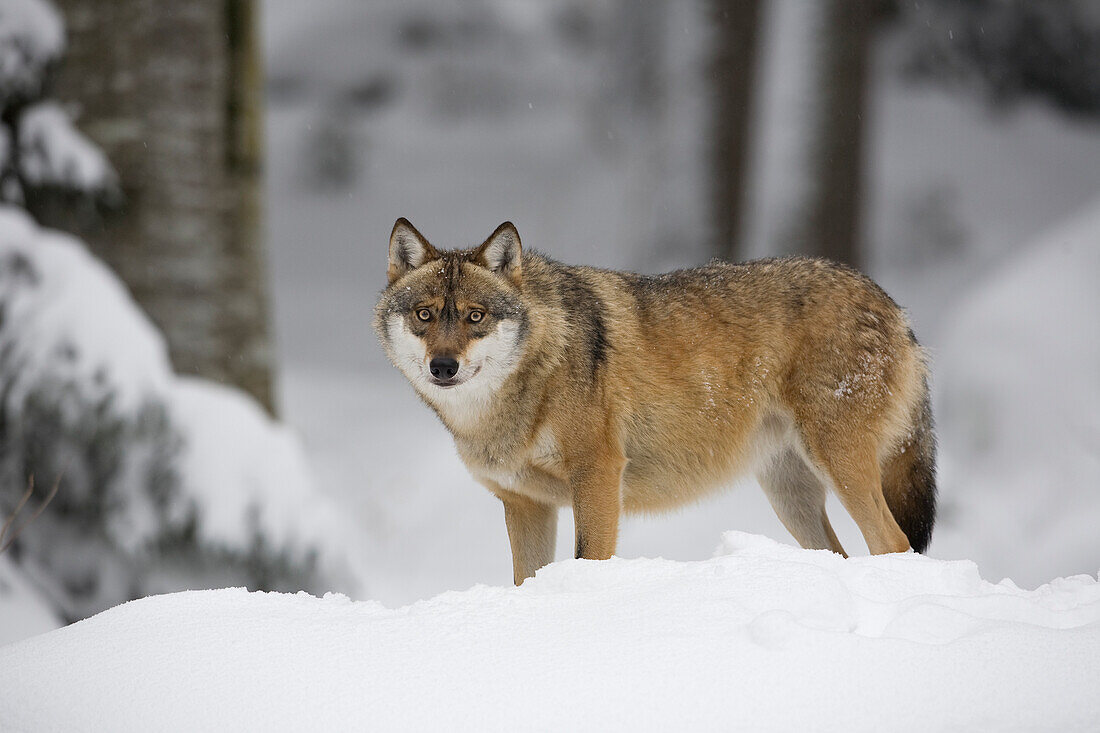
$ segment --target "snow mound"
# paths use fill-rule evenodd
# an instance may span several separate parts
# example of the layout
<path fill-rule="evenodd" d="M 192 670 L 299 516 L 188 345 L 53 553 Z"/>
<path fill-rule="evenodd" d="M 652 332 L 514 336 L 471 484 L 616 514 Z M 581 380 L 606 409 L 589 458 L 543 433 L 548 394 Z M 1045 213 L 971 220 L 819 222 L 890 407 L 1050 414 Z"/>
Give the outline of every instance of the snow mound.
<path fill-rule="evenodd" d="M 204 380 L 177 376 L 171 393 L 172 415 L 188 439 L 178 462 L 185 495 L 196 499 L 202 520 L 197 529 L 204 540 L 224 546 L 234 546 L 258 530 L 269 543 L 297 552 L 320 551 L 327 562 L 333 563 L 344 549 L 341 542 L 352 532 L 334 506 L 318 492 L 300 441 L 289 428 L 271 419 L 254 400 L 241 391 Z"/>
<path fill-rule="evenodd" d="M 943 459 L 941 466 L 941 494 L 950 524 L 933 545 L 936 555 L 972 557 L 991 578 L 1010 575 L 1022 584 L 1033 585 L 1056 573 L 1093 572 L 1100 554 L 1100 534 L 1096 530 L 1096 517 L 1100 515 L 1100 342 L 1097 318 L 1100 308 L 1100 199 L 1046 234 L 972 290 L 957 311 L 940 353 L 935 356 Z M 1026 538 L 1026 552 L 1019 552 L 1021 538 Z"/>
<path fill-rule="evenodd" d="M 131 602 L 69 627 L 0 649 L 0 728 L 22 730 L 144 730 L 152 720 L 165 730 L 476 729 L 675 729 L 880 730 L 1007 729 L 1095 730 L 1100 716 L 1100 585 L 1094 577 L 1062 578 L 1033 591 L 982 581 L 972 563 L 940 561 L 913 554 L 844 559 L 826 552 L 796 549 L 756 536 L 728 533 L 715 559 L 686 563 L 661 560 L 564 561 L 545 568 L 519 589 L 478 586 L 393 610 L 331 594 L 324 596 L 249 593 L 240 589 L 179 593 Z"/>

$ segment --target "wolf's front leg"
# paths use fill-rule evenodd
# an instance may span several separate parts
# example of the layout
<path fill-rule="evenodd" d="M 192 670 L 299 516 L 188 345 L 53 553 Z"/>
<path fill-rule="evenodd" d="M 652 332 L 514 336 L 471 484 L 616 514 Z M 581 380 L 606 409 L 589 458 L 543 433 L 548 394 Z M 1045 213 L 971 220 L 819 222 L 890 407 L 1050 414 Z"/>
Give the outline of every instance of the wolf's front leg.
<path fill-rule="evenodd" d="M 520 495 L 498 489 L 494 491 L 504 504 L 506 525 L 511 546 L 514 572 L 514 583 L 518 586 L 527 578 L 534 576 L 537 570 L 553 561 L 555 548 L 558 508 Z"/>
<path fill-rule="evenodd" d="M 598 457 L 574 471 L 570 482 L 573 495 L 576 546 L 575 557 L 579 559 L 607 559 L 616 553 L 618 525 L 622 505 L 621 492 L 622 473 L 626 462 L 620 455 Z"/>

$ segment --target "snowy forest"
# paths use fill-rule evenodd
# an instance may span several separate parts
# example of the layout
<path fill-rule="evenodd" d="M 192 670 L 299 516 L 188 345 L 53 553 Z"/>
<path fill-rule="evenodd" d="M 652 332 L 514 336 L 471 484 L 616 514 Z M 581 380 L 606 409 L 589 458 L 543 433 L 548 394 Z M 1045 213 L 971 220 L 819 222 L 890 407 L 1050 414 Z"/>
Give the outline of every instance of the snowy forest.
<path fill-rule="evenodd" d="M 151 715 L 165 729 L 818 729 L 1100 729 L 1100 161 L 1100 3 L 1087 0 L 196 0 L 0 0 L 0 730 L 148 730 Z M 516 589 L 500 503 L 468 474 L 446 429 L 387 360 L 370 325 L 386 277 L 388 236 L 396 218 L 407 217 L 439 248 L 475 246 L 502 221 L 515 221 L 527 246 L 561 261 L 645 273 L 794 253 L 831 258 L 868 273 L 907 313 L 929 355 L 939 446 L 939 517 L 928 553 L 867 557 L 862 534 L 833 496 L 828 510 L 849 558 L 799 548 L 753 480 L 666 515 L 624 518 L 614 560 L 573 560 L 573 521 L 559 521 L 556 562 Z"/>

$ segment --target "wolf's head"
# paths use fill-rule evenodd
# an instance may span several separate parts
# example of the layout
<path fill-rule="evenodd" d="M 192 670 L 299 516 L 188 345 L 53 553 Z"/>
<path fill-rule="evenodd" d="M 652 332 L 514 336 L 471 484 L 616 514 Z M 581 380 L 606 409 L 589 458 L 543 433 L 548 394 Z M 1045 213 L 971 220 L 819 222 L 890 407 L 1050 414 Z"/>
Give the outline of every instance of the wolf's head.
<path fill-rule="evenodd" d="M 396 222 L 389 241 L 388 286 L 383 292 L 376 308 L 374 326 L 389 357 L 420 393 L 434 403 L 488 399 L 518 366 L 528 334 L 528 313 L 521 297 L 522 277 L 522 254 L 519 234 L 511 222 L 502 223 L 481 246 L 465 250 L 437 251 L 404 217 Z"/>

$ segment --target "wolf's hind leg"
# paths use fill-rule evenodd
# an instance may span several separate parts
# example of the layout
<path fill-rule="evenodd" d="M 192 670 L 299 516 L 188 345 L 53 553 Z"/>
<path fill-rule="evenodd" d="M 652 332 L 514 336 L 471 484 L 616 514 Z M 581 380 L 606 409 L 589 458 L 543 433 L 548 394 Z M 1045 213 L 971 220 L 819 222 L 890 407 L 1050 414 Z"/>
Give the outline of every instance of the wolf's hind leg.
<path fill-rule="evenodd" d="M 847 446 L 834 448 L 828 444 L 811 437 L 806 441 L 810 456 L 822 476 L 828 478 L 842 503 L 861 531 L 871 554 L 906 552 L 910 547 L 909 540 L 896 521 L 887 504 L 883 492 L 879 459 L 874 448 L 867 443 L 855 442 Z"/>
<path fill-rule="evenodd" d="M 842 555 L 846 555 L 831 526 L 825 510 L 826 488 L 794 448 L 787 448 L 760 472 L 757 478 L 782 523 L 804 549 L 827 549 Z"/>
<path fill-rule="evenodd" d="M 552 562 L 554 558 L 558 512 L 557 507 L 539 502 L 525 496 L 497 489 L 493 489 L 504 505 L 506 525 L 512 552 L 515 585 L 520 585 L 526 578 L 533 577 L 538 569 Z"/>

